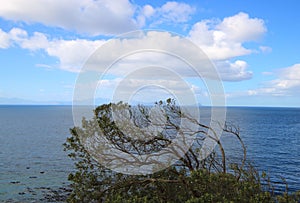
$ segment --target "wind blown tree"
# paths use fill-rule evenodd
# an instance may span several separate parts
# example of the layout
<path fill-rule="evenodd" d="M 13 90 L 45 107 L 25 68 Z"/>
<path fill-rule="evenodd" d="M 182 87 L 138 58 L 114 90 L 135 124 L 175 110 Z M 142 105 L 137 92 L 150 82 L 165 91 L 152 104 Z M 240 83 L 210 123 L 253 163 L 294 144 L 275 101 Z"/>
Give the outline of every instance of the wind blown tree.
<path fill-rule="evenodd" d="M 223 136 L 235 136 L 242 146 L 242 152 L 243 156 L 239 163 L 234 163 L 227 160 L 225 149 L 213 128 L 200 122 L 177 105 L 173 99 L 157 102 L 154 109 L 143 105 L 133 106 L 122 103 L 101 105 L 94 110 L 94 116 L 90 121 L 83 118 L 81 127 L 75 127 L 71 129 L 72 136 L 64 143 L 65 149 L 69 151 L 69 156 L 75 160 L 76 171 L 69 175 L 73 190 L 68 199 L 69 202 L 193 202 L 272 202 L 276 200 L 262 185 L 258 172 L 250 165 L 246 163 L 246 152 L 244 144 L 240 137 L 238 128 L 227 124 L 223 125 L 214 125 L 222 128 Z M 204 156 L 202 149 L 205 139 L 209 139 L 215 143 L 218 149 Z M 159 160 L 158 155 L 163 156 L 162 152 L 171 156 L 178 161 L 173 162 L 167 159 Z M 282 202 L 295 199 L 296 197 L 287 196 L 286 198 L 282 198 Z M 128 170 L 134 171 L 138 168 L 142 173 L 134 174 Z M 144 157 L 142 161 L 137 157 Z M 175 141 L 179 137 L 180 142 Z M 123 167 L 127 170 L 122 171 Z"/>

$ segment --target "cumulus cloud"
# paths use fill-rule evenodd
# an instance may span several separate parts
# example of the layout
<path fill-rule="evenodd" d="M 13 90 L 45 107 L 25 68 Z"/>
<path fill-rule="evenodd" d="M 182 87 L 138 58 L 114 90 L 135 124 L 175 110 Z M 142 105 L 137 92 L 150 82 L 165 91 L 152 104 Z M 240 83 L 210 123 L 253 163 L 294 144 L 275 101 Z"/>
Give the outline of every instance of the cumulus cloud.
<path fill-rule="evenodd" d="M 190 18 L 191 14 L 193 14 L 195 10 L 194 8 L 193 8 L 189 5 L 184 3 L 172 2 L 167 2 L 167 3 L 163 5 L 159 10 L 158 8 L 158 12 L 163 18 L 163 20 L 170 22 L 179 22 L 177 23 L 187 22 Z"/>
<path fill-rule="evenodd" d="M 19 46 L 24 49 L 28 49 L 32 51 L 38 50 L 40 49 L 44 49 L 49 46 L 49 42 L 46 35 L 42 33 L 38 32 L 34 32 L 32 36 L 29 36 L 27 32 L 27 31 L 24 30 L 19 28 L 14 28 L 9 31 L 10 40 L 12 44 L 15 44 Z"/>
<path fill-rule="evenodd" d="M 0 11 L 0 16 L 6 19 L 31 23 L 41 23 L 49 26 L 53 26 L 76 31 L 80 33 L 86 33 L 94 35 L 101 34 L 107 35 L 108 34 L 117 34 L 132 30 L 137 28 L 137 24 L 133 18 L 135 11 L 135 6 L 127 0 L 120 0 L 116 1 L 106 0 L 100 0 L 96 1 L 92 0 L 62 0 L 58 1 L 44 0 L 29 0 L 25 1 L 21 0 L 11 0 L 1 4 Z"/>
<path fill-rule="evenodd" d="M 253 53 L 253 50 L 248 49 L 242 45 L 243 43 L 256 40 L 260 38 L 266 31 L 266 28 L 262 19 L 254 18 L 250 18 L 248 14 L 242 12 L 233 16 L 227 17 L 221 21 L 217 20 L 203 20 L 195 24 L 192 28 L 189 34 L 189 38 L 194 42 L 200 46 L 209 57 L 213 60 L 225 60 L 234 57 L 236 57 Z"/>
<path fill-rule="evenodd" d="M 234 59 L 232 58 L 253 53 L 253 51 L 244 47 L 244 42 L 254 41 L 260 38 L 266 31 L 263 20 L 256 18 L 250 18 L 248 14 L 244 13 L 237 14 L 220 20 L 203 20 L 195 24 L 188 34 L 188 39 L 192 40 L 198 46 L 208 55 L 209 59 L 213 60 L 223 81 L 238 81 L 252 78 L 252 72 L 248 70 L 248 65 L 246 61 Z M 79 71 L 86 60 L 95 50 L 106 42 L 106 40 L 99 40 L 77 39 L 72 40 L 56 39 L 52 39 L 44 33 L 35 32 L 29 35 L 24 29 L 14 28 L 7 32 L 0 30 L 0 48 L 7 48 L 13 44 L 32 51 L 41 50 L 45 51 L 49 56 L 56 57 L 59 61 L 59 68 L 70 71 Z M 156 32 L 148 32 L 148 34 L 141 38 L 135 38 L 123 40 L 115 40 L 116 46 L 104 53 L 106 60 L 118 56 L 120 50 L 124 48 L 124 44 L 129 43 L 137 50 L 156 44 L 158 50 L 175 50 L 182 49 L 180 55 L 182 52 L 191 59 L 199 57 L 198 53 L 189 46 L 179 48 L 178 44 L 182 43 L 182 38 Z M 126 74 L 132 68 L 132 64 L 137 64 L 141 66 L 148 64 L 171 66 L 177 72 L 185 77 L 195 77 L 195 73 L 188 72 L 183 64 L 175 60 L 170 60 L 170 56 L 159 56 L 148 53 L 129 57 L 127 61 L 123 61 L 122 68 L 115 69 L 114 75 Z M 154 16 L 160 16 L 160 18 L 167 21 L 184 22 L 188 20 L 194 9 L 186 3 L 168 2 L 158 8 L 154 8 L 150 5 L 146 5 L 142 8 L 142 12 L 145 17 L 150 18 Z M 212 72 L 202 69 L 202 72 L 208 76 Z M 112 4 L 110 8 L 115 11 L 119 10 Z M 260 47 L 261 50 L 266 50 L 271 48 L 265 47 Z M 6 10 L 10 10 L 9 4 L 5 6 Z M 86 0 L 84 6 L 90 1 Z M 61 9 L 54 7 L 59 11 Z"/>
<path fill-rule="evenodd" d="M 87 40 L 83 39 L 78 39 L 74 40 L 54 40 L 49 43 L 49 46 L 44 48 L 50 57 L 51 56 L 58 58 L 60 62 L 60 68 L 71 71 L 78 72 L 79 72 L 82 67 L 84 63 L 93 52 L 102 45 L 105 41 L 100 40 L 92 41 Z"/>
<path fill-rule="evenodd" d="M 93 52 L 104 43 L 107 41 L 103 40 L 94 40 L 94 41 L 83 39 L 68 40 L 56 39 L 49 39 L 45 34 L 38 32 L 34 32 L 31 36 L 25 30 L 18 28 L 13 28 L 8 32 L 4 32 L 0 30 L 0 48 L 8 48 L 11 46 L 18 46 L 24 49 L 29 49 L 27 50 L 34 51 L 41 50 L 47 53 L 49 56 L 57 58 L 59 61 L 59 68 L 69 71 L 75 72 L 79 72 L 84 63 Z M 38 67 L 45 67 L 49 68 L 50 66 L 45 64 L 41 65 L 37 64 Z M 5 41 L 1 39 L 1 35 L 5 36 Z"/>
<path fill-rule="evenodd" d="M 215 63 L 218 71 L 223 81 L 238 81 L 251 79 L 253 74 L 252 71 L 248 71 L 247 69 L 248 65 L 246 61 L 241 60 L 237 60 L 233 62 L 227 60 L 225 61 L 216 61 Z"/>
<path fill-rule="evenodd" d="M 147 67 L 160 67 L 165 70 L 169 71 L 165 76 L 171 78 L 173 77 L 172 73 L 176 73 L 182 77 L 212 78 L 217 79 L 218 75 L 216 70 L 213 65 L 204 53 L 190 41 L 182 37 L 165 32 L 153 31 L 149 31 L 147 32 L 142 32 L 132 33 L 133 36 L 129 35 L 120 39 L 115 39 L 111 40 L 95 53 L 88 63 L 86 67 L 88 70 L 97 71 L 101 73 L 105 73 L 116 76 L 124 76 L 132 72 L 138 71 L 140 68 L 144 68 L 142 72 L 136 73 L 136 77 L 142 77 L 146 78 L 157 77 L 157 73 Z M 113 61 L 114 65 L 110 66 Z M 109 66 L 109 70 L 105 69 Z M 159 76 L 162 76 L 161 72 Z"/>
<path fill-rule="evenodd" d="M 270 81 L 270 84 L 278 90 L 287 92 L 292 93 L 299 93 L 300 87 L 300 64 L 295 64 L 293 66 L 281 69 L 276 72 L 278 78 L 274 80 Z"/>
<path fill-rule="evenodd" d="M 210 59 L 214 61 L 223 80 L 228 81 L 237 81 L 249 79 L 252 77 L 252 72 L 247 70 L 248 64 L 242 60 L 238 60 L 232 61 L 232 58 L 250 54 L 257 51 L 249 49 L 244 46 L 244 42 L 256 41 L 266 32 L 266 28 L 262 19 L 254 18 L 250 18 L 248 14 L 241 12 L 233 16 L 227 17 L 222 20 L 203 20 L 195 23 L 189 33 L 189 39 L 195 43 L 207 54 Z M 270 48 L 261 46 L 260 49 L 265 52 L 270 50 Z"/>
<path fill-rule="evenodd" d="M 280 69 L 275 72 L 274 74 L 276 75 L 276 79 L 265 82 L 262 87 L 255 89 L 253 89 L 248 91 L 248 95 L 261 95 L 282 96 L 296 96 L 300 94 L 300 64 L 293 64 L 295 65 L 289 67 Z"/>
<path fill-rule="evenodd" d="M 194 8 L 188 4 L 173 1 L 169 1 L 164 4 L 160 7 L 152 7 L 152 6 L 148 4 L 144 6 L 141 10 L 140 14 L 138 17 L 141 26 L 144 26 L 146 21 L 148 20 L 150 22 L 151 26 L 158 25 L 164 23 L 176 24 L 185 23 L 191 18 L 191 15 L 195 13 L 195 8 Z"/>
<path fill-rule="evenodd" d="M 254 18 L 250 18 L 248 14 L 241 12 L 236 15 L 229 17 L 224 18 L 222 22 L 218 24 L 216 28 L 226 34 L 225 38 L 229 41 L 240 42 L 244 42 L 253 40 L 257 40 L 263 33 L 265 33 L 266 29 L 264 25 L 264 21 L 262 19 Z"/>
<path fill-rule="evenodd" d="M 228 60 L 222 61 L 215 61 L 216 71 L 209 63 L 209 59 L 195 46 L 191 46 L 192 44 L 186 39 L 166 33 L 153 31 L 145 33 L 138 38 L 132 38 L 127 35 L 128 39 L 113 39 L 113 46 L 106 46 L 101 56 L 103 61 L 99 61 L 98 58 L 94 58 L 93 64 L 97 64 L 95 70 L 104 72 L 108 64 L 102 64 L 110 60 L 115 60 L 121 56 L 120 50 L 127 54 L 134 51 L 135 53 L 122 58 L 107 73 L 116 76 L 121 76 L 133 71 L 140 67 L 152 66 L 161 67 L 168 67 L 170 71 L 174 71 L 183 77 L 205 77 L 216 78 L 217 70 L 222 80 L 227 81 L 238 81 L 252 78 L 252 72 L 247 70 L 247 62 L 240 60 L 232 61 Z M 42 50 L 50 56 L 57 58 L 59 61 L 59 68 L 69 71 L 79 72 L 82 67 L 89 56 L 101 46 L 107 42 L 106 40 L 95 40 L 95 41 L 83 39 L 68 40 L 56 39 L 49 39 L 44 33 L 35 32 L 30 35 L 24 30 L 17 28 L 13 28 L 7 33 L 3 32 L 5 36 L 8 36 L 8 43 L 13 44 L 32 51 Z M 178 57 L 179 56 L 195 64 L 200 60 L 205 60 L 207 61 L 196 68 L 196 72 L 192 70 L 195 67 L 190 67 L 186 62 Z M 146 70 L 148 78 L 154 73 L 150 70 Z M 154 50 L 147 50 L 150 46 Z M 129 50 L 124 50 L 125 46 Z"/>
<path fill-rule="evenodd" d="M 151 5 L 145 5 L 142 10 L 142 14 L 146 17 L 148 18 L 154 15 L 156 11 L 155 10 Z"/>

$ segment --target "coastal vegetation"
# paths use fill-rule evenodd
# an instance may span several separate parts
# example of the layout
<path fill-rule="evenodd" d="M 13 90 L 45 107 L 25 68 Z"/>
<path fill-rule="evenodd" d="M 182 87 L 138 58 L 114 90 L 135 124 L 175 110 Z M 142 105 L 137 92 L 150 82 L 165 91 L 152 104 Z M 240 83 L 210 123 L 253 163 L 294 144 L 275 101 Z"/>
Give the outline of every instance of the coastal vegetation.
<path fill-rule="evenodd" d="M 137 202 L 185 202 L 189 203 L 204 202 L 300 202 L 300 192 L 289 193 L 288 188 L 280 194 L 275 194 L 274 189 L 275 185 L 271 184 L 266 173 L 257 171 L 246 159 L 246 150 L 237 127 L 227 124 L 221 126 L 223 136 L 234 136 L 242 148 L 242 157 L 239 161 L 231 160 L 227 156 L 221 140 L 216 137 L 215 129 L 194 119 L 183 111 L 172 98 L 165 101 L 160 101 L 155 104 L 156 114 L 162 111 L 165 119 L 163 125 L 164 131 L 153 135 L 148 139 L 141 139 L 121 130 L 113 115 L 114 112 L 121 113 L 121 117 L 130 118 L 131 123 L 123 123 L 127 129 L 147 127 L 153 117 L 153 111 L 148 107 L 140 105 L 133 107 L 127 104 L 122 103 L 101 105 L 94 110 L 94 118 L 88 120 L 83 118 L 81 127 L 76 126 L 70 130 L 71 135 L 64 144 L 65 150 L 69 152 L 69 156 L 75 161 L 76 170 L 69 175 L 72 191 L 68 198 L 68 202 Z M 163 167 L 153 173 L 138 174 L 122 173 L 115 169 L 119 169 L 121 165 L 131 165 L 131 159 L 125 159 L 119 154 L 107 153 L 96 140 L 105 139 L 109 142 L 111 147 L 129 155 L 150 155 L 171 145 L 174 140 L 174 133 L 178 136 L 194 136 L 195 142 L 182 154 L 178 154 L 178 161 L 168 166 Z M 206 156 L 201 156 L 201 147 L 207 137 L 216 143 L 216 149 Z M 187 121 L 193 126 L 198 126 L 192 132 L 182 128 L 180 124 L 180 119 Z M 181 146 L 176 145 L 170 149 L 174 155 Z M 121 160 L 116 164 L 107 165 L 102 163 L 111 163 L 115 160 Z M 101 160 L 97 157 L 97 153 L 101 153 Z M 97 133 L 102 136 L 94 138 Z M 158 121 L 153 125 L 160 126 Z M 123 114 L 120 112 L 128 112 Z"/>

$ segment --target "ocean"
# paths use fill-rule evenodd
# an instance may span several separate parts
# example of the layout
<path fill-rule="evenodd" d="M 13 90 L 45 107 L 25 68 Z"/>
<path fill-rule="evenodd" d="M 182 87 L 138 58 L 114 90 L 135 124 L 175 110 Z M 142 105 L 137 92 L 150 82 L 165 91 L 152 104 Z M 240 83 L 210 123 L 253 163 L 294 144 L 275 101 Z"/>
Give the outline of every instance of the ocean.
<path fill-rule="evenodd" d="M 70 184 L 67 179 L 68 175 L 74 168 L 73 163 L 64 151 L 62 145 L 70 134 L 69 129 L 74 126 L 71 106 L 6 106 L 0 106 L 0 202 L 42 202 L 54 194 L 67 192 L 68 185 Z M 247 148 L 247 158 L 261 171 L 266 171 L 270 176 L 271 181 L 277 183 L 277 191 L 285 191 L 285 185 L 282 178 L 284 178 L 288 184 L 290 192 L 300 190 L 300 108 L 276 108 L 254 107 L 227 107 L 227 121 L 239 127 L 241 136 Z M 241 155 L 241 149 L 234 137 L 224 137 L 222 139 L 229 156 Z"/>

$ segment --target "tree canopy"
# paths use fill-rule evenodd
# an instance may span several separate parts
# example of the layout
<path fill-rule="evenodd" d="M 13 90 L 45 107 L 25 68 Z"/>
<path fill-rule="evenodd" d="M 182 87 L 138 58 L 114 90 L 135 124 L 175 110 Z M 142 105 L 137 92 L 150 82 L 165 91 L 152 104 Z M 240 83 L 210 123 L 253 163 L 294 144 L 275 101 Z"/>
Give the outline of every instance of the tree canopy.
<path fill-rule="evenodd" d="M 94 111 L 94 116 L 91 120 L 82 119 L 82 126 L 76 126 L 70 130 L 71 135 L 64 144 L 65 150 L 69 151 L 69 156 L 75 160 L 76 171 L 69 175 L 69 179 L 72 183 L 72 192 L 68 198 L 68 202 L 199 202 L 297 202 L 300 198 L 300 193 L 290 195 L 286 193 L 280 196 L 276 196 L 271 191 L 271 185 L 263 185 L 260 178 L 265 178 L 265 174 L 261 177 L 256 169 L 246 162 L 246 150 L 237 127 L 226 124 L 222 127 L 216 120 L 216 126 L 221 128 L 224 136 L 235 136 L 242 147 L 242 159 L 236 163 L 227 159 L 225 150 L 214 128 L 209 125 L 201 123 L 189 113 L 193 111 L 184 111 L 171 99 L 158 102 L 152 107 L 140 105 L 132 106 L 121 102 L 116 104 L 112 103 L 99 106 Z M 201 150 L 207 138 L 216 145 L 217 149 L 207 154 Z M 172 156 L 172 160 L 167 159 Z"/>

